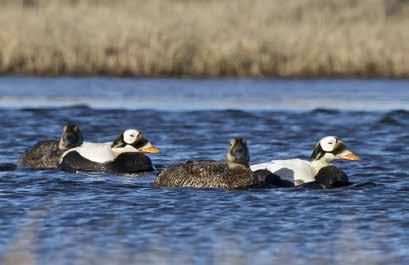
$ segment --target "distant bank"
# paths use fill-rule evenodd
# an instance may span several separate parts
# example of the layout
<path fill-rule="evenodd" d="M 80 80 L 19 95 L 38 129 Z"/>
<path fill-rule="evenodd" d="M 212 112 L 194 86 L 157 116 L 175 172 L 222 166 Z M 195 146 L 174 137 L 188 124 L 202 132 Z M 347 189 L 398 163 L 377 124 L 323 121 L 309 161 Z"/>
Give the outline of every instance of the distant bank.
<path fill-rule="evenodd" d="M 0 75 L 101 75 L 124 76 L 229 76 L 324 77 L 358 76 L 363 77 L 409 77 L 409 0 L 310 0 L 292 1 L 270 0 L 173 0 L 124 0 L 120 1 L 100 0 L 3 0 L 0 4 Z"/>

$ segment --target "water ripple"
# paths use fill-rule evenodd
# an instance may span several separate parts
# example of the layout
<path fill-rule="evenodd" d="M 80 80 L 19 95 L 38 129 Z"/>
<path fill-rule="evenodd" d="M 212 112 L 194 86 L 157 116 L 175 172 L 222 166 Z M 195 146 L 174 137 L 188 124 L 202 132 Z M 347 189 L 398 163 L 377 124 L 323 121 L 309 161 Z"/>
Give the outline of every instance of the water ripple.
<path fill-rule="evenodd" d="M 1 120 L 0 143 L 0 257 L 8 259 L 11 254 L 19 255 L 29 249 L 33 259 L 41 263 L 63 264 L 70 261 L 80 264 L 90 260 L 104 264 L 117 263 L 147 263 L 242 264 L 252 263 L 327 264 L 405 264 L 409 263 L 408 246 L 409 197 L 407 115 L 406 111 L 377 112 L 336 111 L 324 109 L 303 112 L 281 111 L 176 111 L 172 112 L 155 110 L 102 110 L 81 106 L 76 107 L 11 110 L 0 109 L 1 114 L 9 118 Z M 155 164 L 162 168 L 179 161 L 198 158 L 223 159 L 229 138 L 239 135 L 248 139 L 252 162 L 265 161 L 276 158 L 296 157 L 307 158 L 318 139 L 326 135 L 338 135 L 364 159 L 357 163 L 339 163 L 353 181 L 362 185 L 331 190 L 308 190 L 295 188 L 255 189 L 244 191 L 177 189 L 161 189 L 153 187 L 154 174 L 115 176 L 104 174 L 71 174 L 54 170 L 35 171 L 19 169 L 15 170 L 12 165 L 23 150 L 41 139 L 57 139 L 65 120 L 77 121 L 88 141 L 108 141 L 114 139 L 122 129 L 133 127 L 139 128 L 162 151 L 160 155 L 151 156 Z M 387 118 L 399 122 L 387 122 Z"/>

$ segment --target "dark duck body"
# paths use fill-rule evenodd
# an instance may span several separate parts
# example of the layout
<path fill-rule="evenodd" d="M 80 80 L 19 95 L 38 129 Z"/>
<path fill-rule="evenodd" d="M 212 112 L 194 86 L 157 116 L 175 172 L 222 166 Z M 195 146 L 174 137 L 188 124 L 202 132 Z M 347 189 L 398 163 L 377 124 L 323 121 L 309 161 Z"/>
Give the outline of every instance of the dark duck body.
<path fill-rule="evenodd" d="M 377 186 L 377 184 L 373 182 L 364 182 L 356 183 L 350 182 L 348 177 L 346 173 L 340 169 L 333 165 L 322 167 L 315 177 L 315 181 L 303 184 L 299 186 L 300 188 L 315 189 L 331 189 L 344 187 L 363 188 L 368 188 Z"/>
<path fill-rule="evenodd" d="M 59 165 L 62 170 L 72 172 L 84 171 L 91 172 L 104 172 L 118 174 L 124 174 L 146 172 L 153 171 L 154 168 L 150 159 L 145 153 L 157 153 L 160 151 L 155 147 L 138 131 L 133 129 L 125 130 L 113 143 L 84 143 L 81 147 L 75 148 L 64 153 Z"/>
<path fill-rule="evenodd" d="M 154 184 L 159 187 L 179 187 L 202 188 L 237 189 L 242 189 L 257 186 L 264 182 L 259 180 L 269 178 L 261 173 L 256 174 L 251 171 L 249 167 L 249 152 L 245 140 L 237 138 L 231 141 L 228 148 L 225 162 L 208 160 L 189 161 L 169 167 L 160 173 L 155 180 Z M 264 173 L 270 174 L 266 170 Z"/>
<path fill-rule="evenodd" d="M 298 187 L 304 188 L 325 189 L 330 189 L 344 187 L 352 185 L 353 183 L 349 181 L 349 179 L 345 172 L 333 165 L 331 165 L 321 168 L 315 177 L 315 181 L 303 184 Z"/>
<path fill-rule="evenodd" d="M 65 171 L 72 172 L 77 172 L 81 171 L 88 172 L 103 172 L 117 174 L 128 174 L 146 172 L 153 171 L 154 169 L 150 158 L 144 154 L 135 152 L 129 153 L 124 153 L 117 156 L 114 160 L 105 162 L 96 162 L 86 158 L 77 152 L 69 152 L 64 158 L 60 165 L 60 169 Z"/>
<path fill-rule="evenodd" d="M 38 169 L 54 169 L 58 167 L 58 163 L 63 153 L 72 148 L 79 146 L 83 143 L 83 137 L 80 130 L 78 126 L 74 124 L 65 124 L 60 140 L 47 140 L 36 143 L 35 145 L 28 150 L 24 152 L 17 163 L 19 167 L 33 168 Z"/>

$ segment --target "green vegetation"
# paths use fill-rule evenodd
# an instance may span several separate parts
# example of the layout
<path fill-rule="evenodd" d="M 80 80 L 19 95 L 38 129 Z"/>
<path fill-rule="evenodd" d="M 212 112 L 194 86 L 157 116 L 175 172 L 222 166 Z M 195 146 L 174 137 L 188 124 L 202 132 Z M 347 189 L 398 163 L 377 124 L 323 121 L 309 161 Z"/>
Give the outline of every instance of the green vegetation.
<path fill-rule="evenodd" d="M 409 0 L 403 0 L 218 0 L 44 0 L 0 0 L 0 74 L 49 75 L 108 75 L 123 76 L 127 75 L 146 76 L 279 76 L 284 77 L 315 76 L 409 77 Z"/>

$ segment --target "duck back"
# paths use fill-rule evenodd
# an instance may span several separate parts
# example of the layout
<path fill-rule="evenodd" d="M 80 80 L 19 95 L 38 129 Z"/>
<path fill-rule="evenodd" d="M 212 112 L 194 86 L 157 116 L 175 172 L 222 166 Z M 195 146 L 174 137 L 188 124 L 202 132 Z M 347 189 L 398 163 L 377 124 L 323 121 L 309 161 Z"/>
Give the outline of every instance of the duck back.
<path fill-rule="evenodd" d="M 23 153 L 17 164 L 19 167 L 23 167 L 41 169 L 54 169 L 58 167 L 58 163 L 60 158 L 64 151 L 60 150 L 58 146 L 59 142 L 55 140 L 48 140 L 42 141 L 36 144 L 31 148 Z"/>
<path fill-rule="evenodd" d="M 257 180 L 254 176 L 250 169 L 244 168 L 236 168 L 230 169 L 226 162 L 222 162 L 207 160 L 200 160 L 198 161 L 189 161 L 169 167 L 159 174 L 155 180 L 155 185 L 159 187 L 180 187 L 203 188 L 239 189 L 250 187 L 257 184 Z"/>

